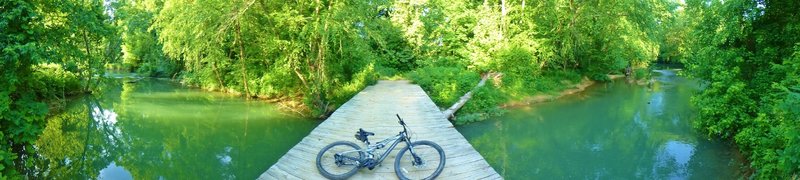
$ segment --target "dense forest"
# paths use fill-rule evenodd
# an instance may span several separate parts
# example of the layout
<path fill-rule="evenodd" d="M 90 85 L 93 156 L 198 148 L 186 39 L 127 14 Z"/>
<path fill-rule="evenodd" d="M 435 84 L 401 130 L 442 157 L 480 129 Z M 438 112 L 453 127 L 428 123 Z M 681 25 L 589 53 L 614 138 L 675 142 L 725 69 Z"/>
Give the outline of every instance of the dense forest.
<path fill-rule="evenodd" d="M 653 63 L 683 64 L 685 75 L 699 79 L 703 88 L 691 101 L 701 114 L 695 121 L 698 129 L 712 138 L 730 139 L 748 157 L 753 178 L 797 177 L 800 167 L 800 32 L 800 2 L 793 0 L 627 0 L 611 1 L 547 0 L 537 1 L 515 0 L 385 0 L 363 1 L 301 0 L 297 1 L 269 0 L 3 0 L 0 6 L 0 112 L 0 179 L 25 176 L 25 170 L 34 166 L 26 152 L 37 149 L 32 144 L 43 131 L 48 113 L 62 108 L 68 98 L 99 91 L 98 83 L 107 70 L 134 72 L 142 76 L 171 78 L 190 86 L 279 102 L 302 115 L 323 118 L 366 86 L 380 79 L 408 79 L 420 85 L 440 107 L 447 107 L 472 88 L 485 74 L 502 73 L 493 82 L 476 90 L 473 98 L 458 113 L 454 123 L 461 124 L 480 120 L 502 113 L 500 104 L 538 94 L 559 91 L 585 80 L 608 81 L 608 74 L 624 74 L 634 79 L 647 79 Z"/>

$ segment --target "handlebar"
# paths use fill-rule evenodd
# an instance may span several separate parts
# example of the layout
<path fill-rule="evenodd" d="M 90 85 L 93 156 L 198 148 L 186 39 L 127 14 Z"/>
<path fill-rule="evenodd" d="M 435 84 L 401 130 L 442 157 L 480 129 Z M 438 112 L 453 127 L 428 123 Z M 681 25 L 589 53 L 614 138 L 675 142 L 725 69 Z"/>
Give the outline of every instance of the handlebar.
<path fill-rule="evenodd" d="M 396 114 L 396 115 L 398 119 L 400 124 L 404 126 L 407 125 L 405 123 L 399 115 L 400 114 Z"/>
<path fill-rule="evenodd" d="M 399 115 L 400 114 L 396 114 L 396 116 L 398 119 L 399 124 L 401 124 L 403 128 L 403 130 L 404 131 L 400 132 L 406 135 L 405 139 L 406 137 L 405 141 L 409 142 L 411 141 L 410 139 L 410 135 L 408 133 L 408 129 L 406 124 L 403 120 Z"/>

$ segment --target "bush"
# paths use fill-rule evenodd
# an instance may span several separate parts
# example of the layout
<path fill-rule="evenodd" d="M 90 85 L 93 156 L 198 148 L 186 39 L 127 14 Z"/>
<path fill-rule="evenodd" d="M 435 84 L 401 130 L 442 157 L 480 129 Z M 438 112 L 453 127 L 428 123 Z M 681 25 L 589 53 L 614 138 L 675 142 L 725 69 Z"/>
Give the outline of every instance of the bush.
<path fill-rule="evenodd" d="M 542 93 L 552 92 L 562 90 L 571 87 L 572 85 L 581 81 L 581 75 L 573 71 L 566 71 L 557 70 L 553 71 L 544 71 L 540 74 L 535 76 L 524 76 L 504 75 L 502 79 L 502 83 L 498 89 L 510 97 L 517 98 L 521 98 Z"/>
<path fill-rule="evenodd" d="M 650 69 L 642 68 L 636 68 L 638 69 L 634 70 L 634 77 L 638 79 L 640 79 L 649 78 L 650 74 L 651 73 L 647 73 L 651 70 Z"/>
<path fill-rule="evenodd" d="M 453 122 L 458 125 L 484 120 L 490 117 L 502 115 L 505 111 L 497 106 L 508 99 L 501 92 L 490 83 L 489 83 L 484 86 L 475 90 L 473 93 L 473 97 L 457 112 L 457 116 Z"/>
<path fill-rule="evenodd" d="M 349 82 L 341 86 L 336 86 L 333 90 L 333 95 L 332 99 L 339 104 L 343 104 L 367 86 L 377 83 L 378 75 L 375 71 L 375 64 L 370 64 L 364 68 L 359 72 L 353 75 Z"/>
<path fill-rule="evenodd" d="M 141 76 L 154 77 L 170 77 L 179 71 L 179 68 L 177 64 L 173 62 L 165 60 L 162 60 L 157 63 L 143 63 L 136 69 L 136 73 L 140 74 Z"/>
<path fill-rule="evenodd" d="M 590 76 L 591 79 L 597 81 L 606 82 L 611 81 L 607 74 L 599 73 L 592 73 Z"/>
<path fill-rule="evenodd" d="M 474 88 L 480 80 L 480 77 L 477 73 L 458 68 L 448 67 L 425 67 L 409 73 L 408 76 L 412 81 L 422 87 L 439 107 L 449 107 L 459 100 L 459 98 Z M 497 106 L 506 100 L 506 96 L 501 93 L 491 82 L 487 82 L 484 86 L 475 90 L 472 97 L 461 109 L 456 112 L 455 124 L 465 124 L 471 122 L 479 121 L 502 114 L 504 111 Z"/>
<path fill-rule="evenodd" d="M 379 77 L 387 79 L 390 79 L 394 77 L 399 75 L 400 73 L 399 71 L 393 68 L 385 67 L 381 65 L 379 65 L 375 67 L 375 70 Z"/>
<path fill-rule="evenodd" d="M 440 56 L 436 57 L 431 57 L 420 60 L 417 61 L 418 66 L 421 67 L 451 67 L 456 68 L 467 69 L 469 63 L 467 59 L 455 56 Z"/>
<path fill-rule="evenodd" d="M 504 50 L 499 53 L 497 59 L 491 63 L 491 69 L 511 75 L 515 76 L 526 77 L 531 77 L 535 76 L 539 74 L 539 67 L 536 65 L 538 64 L 537 57 L 532 54 L 531 51 L 524 48 L 518 47 L 515 46 Z"/>
<path fill-rule="evenodd" d="M 38 98 L 47 100 L 48 99 L 64 98 L 64 96 L 76 93 L 81 90 L 81 83 L 77 75 L 72 72 L 64 70 L 61 65 L 55 64 L 41 64 L 34 68 L 32 86 L 40 89 L 36 92 Z"/>
<path fill-rule="evenodd" d="M 407 74 L 407 77 L 415 83 L 422 87 L 439 107 L 448 107 L 457 101 L 459 97 L 471 90 L 479 81 L 480 77 L 478 73 L 473 72 L 462 69 L 449 67 L 423 67 L 425 68 L 420 68 Z"/>

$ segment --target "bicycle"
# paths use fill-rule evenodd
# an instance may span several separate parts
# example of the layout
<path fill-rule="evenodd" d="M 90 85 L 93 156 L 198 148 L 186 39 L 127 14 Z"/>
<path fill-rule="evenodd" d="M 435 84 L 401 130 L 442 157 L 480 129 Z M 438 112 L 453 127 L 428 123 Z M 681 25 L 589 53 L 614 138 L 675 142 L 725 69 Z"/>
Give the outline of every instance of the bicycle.
<path fill-rule="evenodd" d="M 442 171 L 445 164 L 445 156 L 444 152 L 440 146 L 433 142 L 424 140 L 412 142 L 408 132 L 408 128 L 402 119 L 397 113 L 398 122 L 404 129 L 396 135 L 385 139 L 374 144 L 370 144 L 368 137 L 375 134 L 359 128 L 355 135 L 356 139 L 366 144 L 366 148 L 360 148 L 357 144 L 347 141 L 338 141 L 325 146 L 318 154 L 316 158 L 316 163 L 318 171 L 325 177 L 331 179 L 345 179 L 351 177 L 360 169 L 365 167 L 372 170 L 382 162 L 400 142 L 406 142 L 406 146 L 397 153 L 395 164 L 395 172 L 400 179 L 435 179 Z M 387 146 L 390 145 L 376 160 L 374 152 Z M 411 156 L 404 156 L 406 152 L 410 152 Z"/>

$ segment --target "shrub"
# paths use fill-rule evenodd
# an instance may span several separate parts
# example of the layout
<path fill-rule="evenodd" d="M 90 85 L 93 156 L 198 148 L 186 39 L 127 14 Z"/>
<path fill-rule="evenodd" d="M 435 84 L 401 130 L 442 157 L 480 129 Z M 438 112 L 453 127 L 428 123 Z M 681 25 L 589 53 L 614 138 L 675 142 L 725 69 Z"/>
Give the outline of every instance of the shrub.
<path fill-rule="evenodd" d="M 591 79 L 596 81 L 607 82 L 612 80 L 608 77 L 608 75 L 601 73 L 592 73 L 590 76 Z"/>
<path fill-rule="evenodd" d="M 459 98 L 474 88 L 480 80 L 480 76 L 477 73 L 458 68 L 448 67 L 427 67 L 414 70 L 408 74 L 409 79 L 421 86 L 439 107 L 449 107 L 459 100 Z M 506 100 L 506 96 L 497 89 L 491 82 L 487 82 L 483 87 L 476 89 L 473 93 L 472 97 L 461 109 L 456 112 L 455 124 L 465 124 L 471 122 L 480 121 L 490 117 L 502 114 L 504 111 L 497 106 Z"/>
<path fill-rule="evenodd" d="M 496 71 L 502 72 L 510 75 L 522 77 L 532 77 L 538 74 L 539 72 L 537 57 L 532 54 L 531 51 L 524 48 L 518 47 L 515 46 L 504 50 L 499 53 L 497 59 L 491 63 L 492 68 Z"/>
<path fill-rule="evenodd" d="M 497 106 L 507 100 L 506 96 L 502 93 L 490 83 L 487 83 L 486 85 L 475 90 L 471 99 L 457 112 L 457 116 L 454 121 L 458 125 L 484 120 L 490 117 L 502 115 L 505 111 Z"/>
<path fill-rule="evenodd" d="M 415 83 L 422 87 L 439 107 L 448 107 L 457 101 L 459 97 L 463 95 L 474 87 L 480 79 L 478 73 L 473 72 L 462 69 L 449 67 L 423 67 L 425 68 L 420 68 L 407 74 L 407 77 Z"/>
<path fill-rule="evenodd" d="M 650 69 L 644 68 L 637 68 L 639 69 L 635 69 L 633 75 L 634 73 L 634 77 L 638 79 L 642 79 L 649 78 L 650 74 L 651 73 L 647 73 L 651 70 Z"/>
<path fill-rule="evenodd" d="M 581 75 L 574 71 L 567 71 L 556 70 L 552 71 L 544 71 L 538 75 L 526 76 L 504 75 L 502 79 L 502 83 L 498 89 L 510 98 L 522 98 L 528 96 L 562 90 L 571 87 L 573 84 L 581 81 Z"/>
<path fill-rule="evenodd" d="M 31 82 L 33 86 L 40 89 L 36 92 L 39 99 L 47 99 L 62 98 L 66 95 L 72 94 L 81 90 L 81 83 L 77 75 L 72 72 L 64 70 L 61 65 L 55 64 L 41 64 L 36 66 L 33 74 L 34 80 Z"/>

